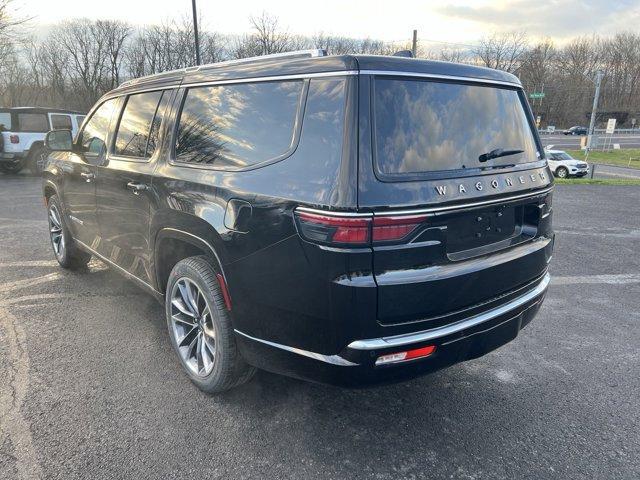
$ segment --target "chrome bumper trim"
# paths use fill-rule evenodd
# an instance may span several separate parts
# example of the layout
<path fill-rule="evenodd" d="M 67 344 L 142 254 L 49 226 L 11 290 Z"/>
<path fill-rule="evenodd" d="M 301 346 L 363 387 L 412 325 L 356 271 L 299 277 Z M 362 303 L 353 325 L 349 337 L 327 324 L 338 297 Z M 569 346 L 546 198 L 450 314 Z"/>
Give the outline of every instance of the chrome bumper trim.
<path fill-rule="evenodd" d="M 349 361 L 337 355 L 325 355 L 300 349 L 254 337 L 235 329 L 234 331 L 238 334 L 252 340 L 274 347 L 304 356 L 327 363 L 340 366 L 357 366 L 358 364 Z"/>
<path fill-rule="evenodd" d="M 471 328 L 505 314 L 523 305 L 541 295 L 546 291 L 550 281 L 550 275 L 547 273 L 537 286 L 532 290 L 525 294 L 501 306 L 483 313 L 455 323 L 432 329 L 408 334 L 362 340 L 357 340 L 350 343 L 347 347 L 356 350 L 370 350 L 385 349 L 391 347 L 399 347 L 415 343 L 434 340 Z"/>

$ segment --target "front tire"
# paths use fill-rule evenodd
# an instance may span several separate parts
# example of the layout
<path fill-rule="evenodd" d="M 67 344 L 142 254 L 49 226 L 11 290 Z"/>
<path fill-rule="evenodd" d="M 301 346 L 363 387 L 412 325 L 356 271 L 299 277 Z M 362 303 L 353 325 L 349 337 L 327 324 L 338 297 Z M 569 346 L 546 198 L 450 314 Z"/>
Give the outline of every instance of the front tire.
<path fill-rule="evenodd" d="M 69 269 L 78 269 L 86 267 L 92 255 L 80 249 L 74 241 L 68 229 L 65 224 L 60 203 L 56 195 L 52 195 L 48 201 L 48 214 L 50 238 L 55 257 L 62 268 Z"/>
<path fill-rule="evenodd" d="M 191 380 L 198 388 L 209 393 L 222 392 L 249 381 L 255 372 L 255 368 L 247 364 L 241 356 L 236 344 L 234 331 L 221 289 L 218 283 L 215 269 L 207 257 L 198 256 L 187 258 L 177 263 L 170 273 L 165 294 L 166 320 L 172 344 L 184 369 Z"/>
<path fill-rule="evenodd" d="M 558 178 L 562 178 L 563 179 L 568 177 L 569 175 L 567 168 L 563 167 L 559 167 L 558 169 L 557 167 L 555 174 Z"/>

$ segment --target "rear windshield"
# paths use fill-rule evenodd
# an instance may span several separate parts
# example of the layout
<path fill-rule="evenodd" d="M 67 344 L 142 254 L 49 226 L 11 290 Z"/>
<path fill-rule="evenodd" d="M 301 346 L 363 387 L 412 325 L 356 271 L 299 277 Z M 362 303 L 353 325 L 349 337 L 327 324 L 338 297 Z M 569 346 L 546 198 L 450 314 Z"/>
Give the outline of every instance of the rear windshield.
<path fill-rule="evenodd" d="M 410 174 L 512 165 L 537 161 L 539 156 L 533 134 L 517 90 L 507 88 L 425 80 L 376 78 L 374 85 L 375 152 L 378 170 L 385 174 Z"/>
<path fill-rule="evenodd" d="M 11 121 L 11 113 L 9 112 L 0 112 L 0 131 L 12 130 L 11 129 L 12 126 Z"/>

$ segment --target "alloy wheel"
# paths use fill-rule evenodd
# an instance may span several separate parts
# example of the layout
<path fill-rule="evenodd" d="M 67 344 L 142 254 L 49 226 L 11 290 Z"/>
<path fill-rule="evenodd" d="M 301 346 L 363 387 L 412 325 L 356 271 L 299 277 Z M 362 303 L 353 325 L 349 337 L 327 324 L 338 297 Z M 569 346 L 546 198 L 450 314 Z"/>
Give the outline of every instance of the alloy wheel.
<path fill-rule="evenodd" d="M 49 216 L 48 214 L 51 241 L 55 254 L 59 259 L 64 257 L 66 245 L 62 226 L 61 217 L 56 205 L 52 204 L 49 208 Z"/>
<path fill-rule="evenodd" d="M 38 151 L 36 156 L 35 159 L 36 165 L 36 169 L 37 173 L 41 173 L 44 171 L 48 157 L 46 150 L 42 149 L 42 150 Z"/>
<path fill-rule="evenodd" d="M 204 294 L 194 282 L 186 277 L 182 277 L 174 284 L 171 294 L 171 319 L 172 331 L 182 361 L 189 371 L 200 377 L 205 377 L 210 374 L 213 369 L 216 349 L 215 340 L 215 332 L 210 307 Z"/>
<path fill-rule="evenodd" d="M 566 169 L 565 169 L 561 167 L 557 171 L 557 176 L 560 178 L 565 178 L 567 177 L 567 173 Z"/>

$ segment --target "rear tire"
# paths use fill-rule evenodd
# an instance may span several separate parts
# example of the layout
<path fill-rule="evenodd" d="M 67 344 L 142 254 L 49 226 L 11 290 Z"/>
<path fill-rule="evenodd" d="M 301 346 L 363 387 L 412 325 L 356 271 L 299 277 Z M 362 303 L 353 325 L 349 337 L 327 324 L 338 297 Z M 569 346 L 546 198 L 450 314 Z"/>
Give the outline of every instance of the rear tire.
<path fill-rule="evenodd" d="M 48 156 L 48 150 L 45 146 L 40 146 L 34 148 L 29 155 L 29 166 L 31 170 L 34 175 L 41 175 L 45 168 Z"/>
<path fill-rule="evenodd" d="M 69 269 L 78 269 L 86 267 L 92 256 L 78 247 L 65 223 L 60 203 L 56 195 L 52 195 L 48 201 L 48 214 L 50 237 L 51 243 L 56 259 L 62 268 Z"/>
<path fill-rule="evenodd" d="M 0 172 L 7 174 L 15 174 L 20 172 L 23 168 L 23 161 L 19 161 L 13 164 L 9 163 L 0 163 Z"/>
<path fill-rule="evenodd" d="M 191 380 L 198 388 L 209 393 L 217 393 L 225 391 L 249 381 L 255 373 L 256 369 L 245 362 L 237 348 L 234 331 L 221 289 L 217 280 L 215 268 L 207 257 L 197 256 L 184 259 L 176 264 L 169 275 L 165 296 L 166 320 L 172 345 L 184 369 Z"/>
<path fill-rule="evenodd" d="M 563 167 L 558 167 L 556 170 L 555 175 L 559 178 L 567 178 L 569 175 L 567 168 Z"/>

